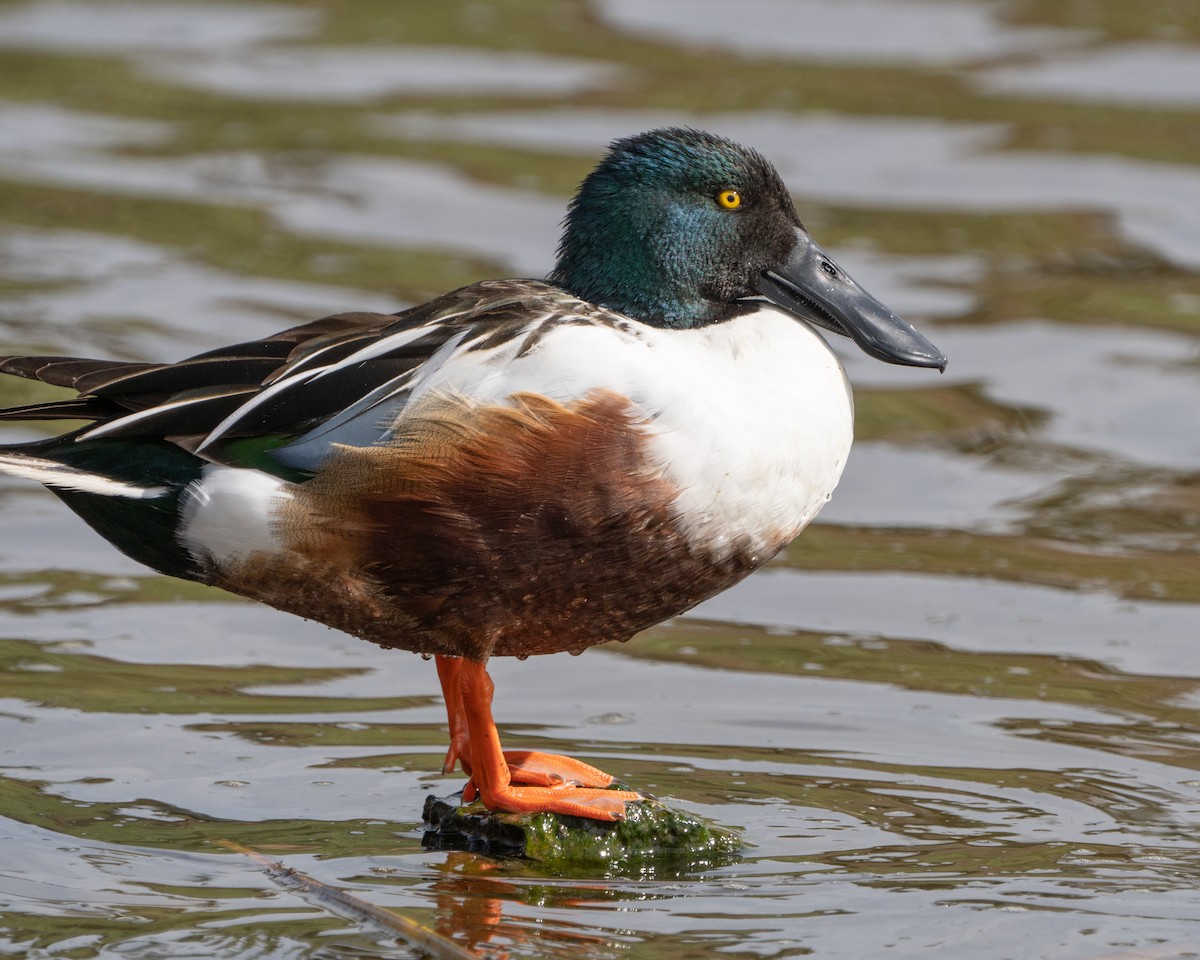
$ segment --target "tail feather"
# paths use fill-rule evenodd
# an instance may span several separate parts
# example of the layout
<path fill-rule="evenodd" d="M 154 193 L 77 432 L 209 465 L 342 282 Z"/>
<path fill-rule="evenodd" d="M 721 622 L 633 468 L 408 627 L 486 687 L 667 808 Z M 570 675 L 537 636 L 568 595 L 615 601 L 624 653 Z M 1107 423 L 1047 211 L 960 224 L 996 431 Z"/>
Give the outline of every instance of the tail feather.
<path fill-rule="evenodd" d="M 41 483 L 54 489 L 137 499 L 150 499 L 162 496 L 170 492 L 171 488 L 163 485 L 142 486 L 77 467 L 56 460 L 0 449 L 0 472 Z"/>
<path fill-rule="evenodd" d="M 128 556 L 164 574 L 198 580 L 202 573 L 196 560 L 177 538 L 180 498 L 187 486 L 200 477 L 204 461 L 162 439 L 96 441 L 76 440 L 77 433 L 28 444 L 0 447 L 0 472 L 44 484 L 103 537 Z"/>

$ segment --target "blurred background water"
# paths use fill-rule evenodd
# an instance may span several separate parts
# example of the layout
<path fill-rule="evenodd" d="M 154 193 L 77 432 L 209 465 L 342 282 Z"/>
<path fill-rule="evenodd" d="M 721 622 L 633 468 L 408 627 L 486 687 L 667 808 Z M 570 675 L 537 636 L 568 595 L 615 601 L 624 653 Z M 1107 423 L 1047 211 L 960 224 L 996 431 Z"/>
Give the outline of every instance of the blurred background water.
<path fill-rule="evenodd" d="M 427 793 L 449 794 L 457 782 L 439 776 L 445 721 L 432 666 L 210 590 L 152 575 L 112 551 L 42 490 L 0 480 L 0 954 L 42 958 L 405 958 L 410 950 L 285 888 L 215 841 L 235 840 L 447 933 L 486 957 L 928 957 L 1136 960 L 1200 955 L 1200 428 L 1200 4 L 1184 0 L 605 0 L 161 2 L 118 0 L 0 0 L 0 351 L 170 359 L 350 307 L 391 311 L 481 277 L 546 273 L 567 198 L 610 139 L 664 123 L 697 124 L 758 147 L 779 166 L 811 231 L 872 291 L 927 331 L 952 360 L 945 376 L 884 366 L 838 344 L 856 388 L 859 438 L 842 485 L 816 527 L 746 584 L 617 649 L 496 664 L 499 718 L 510 740 L 592 758 L 639 788 L 743 831 L 752 847 L 735 863 L 580 879 L 420 847 L 419 811 Z M 42 387 L 4 378 L 0 404 L 49 396 Z M 6 426 L 0 441 L 36 436 L 32 427 Z"/>

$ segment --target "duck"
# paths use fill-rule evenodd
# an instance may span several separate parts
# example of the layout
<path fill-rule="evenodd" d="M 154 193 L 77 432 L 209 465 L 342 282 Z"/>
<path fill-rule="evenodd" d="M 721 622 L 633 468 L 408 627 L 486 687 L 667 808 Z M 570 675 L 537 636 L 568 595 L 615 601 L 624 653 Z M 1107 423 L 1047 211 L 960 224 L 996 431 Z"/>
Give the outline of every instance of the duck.
<path fill-rule="evenodd" d="M 846 375 L 825 334 L 848 338 L 870 356 L 889 363 L 945 370 L 946 358 L 929 340 L 861 287 L 810 237 L 775 166 L 757 151 L 702 130 L 671 126 L 615 140 L 570 201 L 554 267 L 545 279 L 485 279 L 397 313 L 347 312 L 170 363 L 17 355 L 0 357 L 0 372 L 74 390 L 70 397 L 2 409 L 2 420 L 83 420 L 85 425 L 51 438 L 0 446 L 0 472 L 43 484 L 119 551 L 163 574 L 212 585 L 380 645 L 434 658 L 447 712 L 449 744 L 442 771 L 466 773 L 462 797 L 495 811 L 619 820 L 642 796 L 576 757 L 503 748 L 492 713 L 491 658 L 580 652 L 599 644 L 624 641 L 739 582 L 794 540 L 830 498 L 846 463 L 853 435 L 853 401 Z"/>

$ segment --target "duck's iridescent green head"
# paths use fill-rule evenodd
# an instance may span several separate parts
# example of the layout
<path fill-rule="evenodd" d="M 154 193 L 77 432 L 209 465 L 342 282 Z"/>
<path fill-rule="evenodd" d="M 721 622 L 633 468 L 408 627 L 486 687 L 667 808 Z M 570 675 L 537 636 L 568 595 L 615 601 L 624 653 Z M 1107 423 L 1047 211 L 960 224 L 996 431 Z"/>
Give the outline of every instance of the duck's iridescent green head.
<path fill-rule="evenodd" d="M 552 280 L 579 296 L 652 324 L 674 327 L 696 326 L 724 319 L 736 310 L 736 300 L 753 295 L 752 280 L 771 265 L 783 262 L 793 247 L 800 222 L 791 199 L 774 167 L 756 152 L 719 137 L 692 129 L 664 128 L 619 141 L 583 182 L 570 207 Z"/>
<path fill-rule="evenodd" d="M 890 362 L 944 368 L 946 360 L 925 338 L 863 290 L 817 247 L 803 227 L 787 190 L 774 167 L 757 152 L 712 134 L 688 128 L 663 128 L 618 141 L 583 182 L 570 207 L 551 280 L 581 298 L 658 327 L 691 328 L 722 321 L 754 307 L 746 299 L 761 296 L 803 320 L 851 337 L 869 354 Z"/>

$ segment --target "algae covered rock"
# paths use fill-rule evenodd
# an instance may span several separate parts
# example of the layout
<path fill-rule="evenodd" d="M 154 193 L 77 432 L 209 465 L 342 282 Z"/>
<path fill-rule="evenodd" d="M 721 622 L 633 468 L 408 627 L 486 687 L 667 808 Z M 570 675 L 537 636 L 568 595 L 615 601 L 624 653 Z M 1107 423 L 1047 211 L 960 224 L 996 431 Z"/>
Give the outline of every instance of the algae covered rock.
<path fill-rule="evenodd" d="M 550 813 L 526 814 L 495 813 L 477 802 L 459 807 L 455 799 L 428 797 L 423 814 L 427 829 L 424 841 L 429 848 L 464 849 L 500 857 L 529 859 L 551 870 L 604 868 L 608 873 L 637 869 L 656 864 L 701 867 L 732 861 L 744 844 L 739 834 L 650 798 L 627 805 L 625 819 L 612 823 Z"/>

